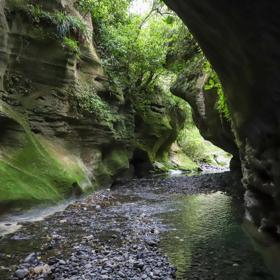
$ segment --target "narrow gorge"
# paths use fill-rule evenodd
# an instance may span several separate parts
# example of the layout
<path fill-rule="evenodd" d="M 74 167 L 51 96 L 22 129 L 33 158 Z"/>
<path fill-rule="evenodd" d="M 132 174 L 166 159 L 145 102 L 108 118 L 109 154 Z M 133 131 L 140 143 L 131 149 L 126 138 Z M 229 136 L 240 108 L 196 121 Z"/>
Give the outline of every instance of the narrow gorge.
<path fill-rule="evenodd" d="M 137 280 L 206 279 L 280 279 L 279 264 L 280 260 L 279 239 L 280 231 L 278 145 L 278 82 L 277 73 L 280 18 L 276 1 L 237 1 L 226 3 L 220 0 L 208 1 L 182 0 L 103 0 L 0 0 L 0 259 L 0 280 L 13 279 L 36 280 L 125 279 Z"/>

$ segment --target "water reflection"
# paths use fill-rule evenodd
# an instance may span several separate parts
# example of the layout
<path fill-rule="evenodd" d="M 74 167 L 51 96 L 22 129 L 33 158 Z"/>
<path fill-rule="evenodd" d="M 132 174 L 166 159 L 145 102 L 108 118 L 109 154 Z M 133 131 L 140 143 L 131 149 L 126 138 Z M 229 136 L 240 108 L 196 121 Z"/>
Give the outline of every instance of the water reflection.
<path fill-rule="evenodd" d="M 242 229 L 240 224 L 243 214 L 239 204 L 235 204 L 231 198 L 219 192 L 211 195 L 181 196 L 173 205 L 177 210 L 163 215 L 162 217 L 166 223 L 173 227 L 173 230 L 165 233 L 162 243 L 162 247 L 178 270 L 177 275 L 178 279 L 217 279 L 221 280 L 228 279 L 238 279 L 242 280 L 253 279 L 273 279 L 265 267 L 261 258 L 254 250 L 249 240 Z"/>
<path fill-rule="evenodd" d="M 275 278 L 275 279 L 279 280 L 280 278 L 280 244 L 279 240 L 264 232 L 259 231 L 257 227 L 252 223 L 246 220 L 245 220 L 242 226 L 244 230 L 248 235 L 252 241 L 255 248 L 262 256 L 267 266 L 273 274 Z"/>
<path fill-rule="evenodd" d="M 58 204 L 52 205 L 43 205 L 31 208 L 27 210 L 23 210 L 22 208 L 14 209 L 10 210 L 10 212 L 5 214 L 0 215 L 0 237 L 10 233 L 16 232 L 17 230 L 21 228 L 21 224 L 25 222 L 31 222 L 40 221 L 51 215 L 55 214 L 54 213 L 62 211 L 74 201 L 72 197 Z"/>

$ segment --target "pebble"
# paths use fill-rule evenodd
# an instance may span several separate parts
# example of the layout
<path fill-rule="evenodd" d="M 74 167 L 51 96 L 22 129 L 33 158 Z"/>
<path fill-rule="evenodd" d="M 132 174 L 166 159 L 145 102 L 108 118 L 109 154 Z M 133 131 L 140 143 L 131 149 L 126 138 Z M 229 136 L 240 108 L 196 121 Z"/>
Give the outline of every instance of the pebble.
<path fill-rule="evenodd" d="M 24 259 L 24 263 L 32 263 L 36 262 L 37 258 L 37 257 L 36 253 L 32 253 L 30 254 Z"/>
<path fill-rule="evenodd" d="M 108 201 L 113 198 L 110 194 L 99 196 L 97 192 L 97 198 L 89 198 L 75 203 L 62 212 L 58 213 L 46 220 L 39 222 L 38 230 L 44 230 L 43 234 L 47 236 L 46 243 L 41 249 L 26 256 L 23 263 L 19 264 L 15 274 L 18 279 L 31 280 L 41 280 L 47 276 L 51 279 L 60 279 L 77 280 L 84 279 L 115 280 L 134 279 L 132 280 L 175 279 L 173 267 L 159 249 L 159 235 L 161 231 L 157 220 L 153 219 L 150 213 L 137 209 L 133 203 L 127 204 L 129 208 L 123 208 L 123 204 L 116 204 L 117 209 L 101 201 Z M 68 253 L 64 252 L 65 248 Z"/>
<path fill-rule="evenodd" d="M 29 271 L 30 270 L 24 269 L 18 269 L 17 271 L 16 269 L 15 276 L 19 279 L 23 279 L 28 275 Z"/>
<path fill-rule="evenodd" d="M 207 193 L 221 187 L 203 175 L 198 178 L 173 178 L 161 179 L 155 183 L 151 180 L 132 180 L 130 185 L 125 184 L 124 188 L 115 193 L 98 192 L 81 201 L 77 201 L 63 211 L 41 221 L 24 225 L 17 235 L 13 235 L 11 239 L 19 237 L 18 240 L 23 240 L 28 244 L 33 243 L 29 252 L 36 251 L 26 256 L 21 256 L 16 259 L 23 259 L 25 263 L 11 265 L 9 273 L 14 275 L 13 280 L 23 279 L 28 280 L 44 280 L 49 279 L 64 280 L 103 280 L 171 280 L 176 279 L 175 269 L 161 251 L 159 247 L 160 235 L 166 229 L 156 217 L 153 206 L 138 201 L 137 197 L 141 189 L 140 195 L 144 194 L 147 201 L 146 197 L 151 194 L 151 187 L 159 185 L 169 201 L 172 192 L 182 193 L 187 192 L 194 194 L 203 190 Z M 194 272 L 189 279 L 207 280 L 212 279 L 220 279 L 215 273 L 209 275 L 213 265 L 220 262 L 225 270 L 230 269 L 236 273 L 240 268 L 235 268 L 236 264 L 243 264 L 235 258 L 224 264 L 222 259 L 216 257 L 210 249 L 209 254 L 212 263 L 201 262 L 203 255 L 192 252 L 192 259 L 197 261 L 192 264 Z M 17 277 L 18 271 L 25 271 L 25 278 Z M 14 251 L 8 261 L 12 263 L 15 253 Z M 40 243 L 32 242 L 40 236 Z M 176 243 L 182 239 L 178 235 Z M 34 248 L 34 244 L 39 244 L 38 248 Z M 26 237 L 33 240 L 26 242 Z M 44 276 L 47 270 L 50 275 Z M 128 201 L 130 195 L 133 200 Z"/>

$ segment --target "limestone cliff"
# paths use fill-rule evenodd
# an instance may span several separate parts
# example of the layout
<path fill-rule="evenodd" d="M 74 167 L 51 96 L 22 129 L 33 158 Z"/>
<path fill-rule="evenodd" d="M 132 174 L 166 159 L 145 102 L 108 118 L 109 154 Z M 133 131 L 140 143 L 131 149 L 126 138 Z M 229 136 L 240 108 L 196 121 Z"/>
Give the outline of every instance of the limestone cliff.
<path fill-rule="evenodd" d="M 53 200 L 78 191 L 83 191 L 88 187 L 106 186 L 119 176 L 131 174 L 136 163 L 139 152 L 145 155 L 143 161 L 150 162 L 171 145 L 170 139 L 176 135 L 179 126 L 184 120 L 184 115 L 173 114 L 169 112 L 175 112 L 178 104 L 173 104 L 173 110 L 167 108 L 168 102 L 143 103 L 140 107 L 125 98 L 122 93 L 110 88 L 99 58 L 93 43 L 91 18 L 82 16 L 75 7 L 75 1 L 53 0 L 49 1 L 8 0 L 0 2 L 0 85 L 1 113 L 0 118 L 1 126 L 0 149 L 0 202 Z M 157 123 L 151 124 L 146 130 L 147 122 L 151 120 L 147 115 L 152 106 Z"/>

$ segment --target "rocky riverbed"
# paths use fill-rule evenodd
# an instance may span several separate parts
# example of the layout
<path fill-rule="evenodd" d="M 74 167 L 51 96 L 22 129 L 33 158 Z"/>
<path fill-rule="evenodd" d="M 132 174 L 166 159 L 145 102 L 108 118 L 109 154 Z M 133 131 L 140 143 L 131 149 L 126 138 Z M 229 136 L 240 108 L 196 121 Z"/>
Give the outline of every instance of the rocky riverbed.
<path fill-rule="evenodd" d="M 97 192 L 88 197 L 75 201 L 64 210 L 48 217 L 42 221 L 32 222 L 25 222 L 19 230 L 3 237 L 0 241 L 0 280 L 13 279 L 13 280 L 24 279 L 29 280 L 58 279 L 78 280 L 83 279 L 110 280 L 127 279 L 142 280 L 161 279 L 165 280 L 178 279 L 224 279 L 225 274 L 230 279 L 272 279 L 259 257 L 249 245 L 249 241 L 240 242 L 244 247 L 240 253 L 240 247 L 232 248 L 232 244 L 219 248 L 212 248 L 212 235 L 207 241 L 209 249 L 200 240 L 198 248 L 190 248 L 194 251 L 190 261 L 185 257 L 191 246 L 193 235 L 192 231 L 184 232 L 192 223 L 191 219 L 185 226 L 184 219 L 176 219 L 182 215 L 182 205 L 192 205 L 192 200 L 184 200 L 188 198 L 195 198 L 199 195 L 203 195 L 205 199 L 214 195 L 216 200 L 227 200 L 223 193 L 227 193 L 236 201 L 242 202 L 241 189 L 228 172 L 217 174 L 208 174 L 190 177 L 180 176 L 167 178 L 157 177 L 138 179 L 116 186 L 111 190 L 105 190 Z M 197 236 L 209 236 L 201 228 Z M 185 215 L 193 216 L 191 207 Z M 218 213 L 224 209 L 215 208 L 214 214 Z M 204 209 L 205 205 L 195 207 Z M 212 217 L 207 217 L 210 223 Z M 177 255 L 183 250 L 183 255 Z M 241 265 L 249 260 L 248 264 Z M 215 237 L 217 242 L 221 240 Z M 224 235 L 223 240 L 228 237 Z M 209 209 L 213 209 L 213 204 Z"/>

